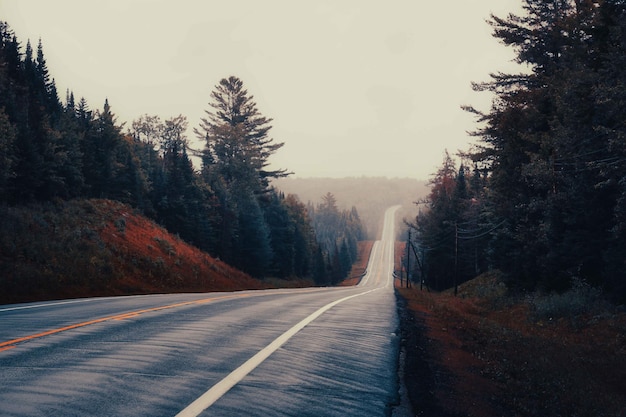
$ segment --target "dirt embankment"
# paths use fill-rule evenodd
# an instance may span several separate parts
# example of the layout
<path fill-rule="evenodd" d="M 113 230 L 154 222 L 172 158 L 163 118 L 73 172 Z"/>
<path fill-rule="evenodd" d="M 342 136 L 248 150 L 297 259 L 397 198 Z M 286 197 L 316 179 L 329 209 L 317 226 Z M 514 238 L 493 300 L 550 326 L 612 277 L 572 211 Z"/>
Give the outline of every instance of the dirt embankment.
<path fill-rule="evenodd" d="M 405 379 L 415 414 L 421 416 L 472 416 L 481 417 L 504 416 L 626 416 L 626 312 L 600 301 L 599 296 L 588 289 L 576 289 L 562 295 L 528 295 L 524 297 L 512 297 L 495 275 L 480 278 L 461 286 L 458 298 L 449 292 L 437 293 L 397 287 L 402 321 L 403 345 L 406 350 Z"/>

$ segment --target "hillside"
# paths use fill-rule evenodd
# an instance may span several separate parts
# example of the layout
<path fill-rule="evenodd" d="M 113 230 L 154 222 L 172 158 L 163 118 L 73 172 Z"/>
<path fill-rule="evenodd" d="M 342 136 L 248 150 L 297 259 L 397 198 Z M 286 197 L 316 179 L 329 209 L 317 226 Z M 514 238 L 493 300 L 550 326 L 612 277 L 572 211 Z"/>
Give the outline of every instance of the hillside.
<path fill-rule="evenodd" d="M 388 207 L 398 204 L 403 205 L 398 214 L 398 219 L 409 218 L 415 215 L 415 207 L 413 202 L 428 195 L 430 191 L 427 181 L 410 178 L 362 177 L 349 177 L 345 178 L 283 178 L 272 181 L 272 185 L 286 194 L 296 194 L 303 203 L 320 204 L 322 196 L 329 192 L 333 194 L 343 209 L 348 209 L 356 207 L 362 221 L 366 227 L 369 239 L 375 240 L 379 238 L 380 226 L 384 212 Z"/>
<path fill-rule="evenodd" d="M 0 207 L 0 303 L 9 303 L 74 297 L 173 292 L 197 292 L 251 289 L 267 287 L 268 283 L 262 283 L 189 245 L 124 204 L 108 200 L 74 200 L 24 207 Z"/>

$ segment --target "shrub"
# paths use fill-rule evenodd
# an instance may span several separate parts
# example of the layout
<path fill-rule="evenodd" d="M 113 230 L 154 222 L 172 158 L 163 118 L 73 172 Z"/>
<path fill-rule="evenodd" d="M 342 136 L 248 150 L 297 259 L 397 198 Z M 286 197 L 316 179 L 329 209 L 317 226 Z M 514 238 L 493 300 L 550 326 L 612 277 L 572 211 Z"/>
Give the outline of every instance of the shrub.
<path fill-rule="evenodd" d="M 126 227 L 126 219 L 122 217 L 115 220 L 114 224 L 118 232 L 124 235 Z"/>
<path fill-rule="evenodd" d="M 154 239 L 158 244 L 161 249 L 164 252 L 169 256 L 171 256 L 176 255 L 176 251 L 172 245 L 168 240 L 155 236 Z"/>
<path fill-rule="evenodd" d="M 538 293 L 529 296 L 528 302 L 532 312 L 532 318 L 537 321 L 542 320 L 549 320 L 563 318 L 570 318 L 607 308 L 607 303 L 604 299 L 600 289 L 591 286 L 583 280 L 574 278 L 571 289 L 563 293 L 542 294 Z"/>

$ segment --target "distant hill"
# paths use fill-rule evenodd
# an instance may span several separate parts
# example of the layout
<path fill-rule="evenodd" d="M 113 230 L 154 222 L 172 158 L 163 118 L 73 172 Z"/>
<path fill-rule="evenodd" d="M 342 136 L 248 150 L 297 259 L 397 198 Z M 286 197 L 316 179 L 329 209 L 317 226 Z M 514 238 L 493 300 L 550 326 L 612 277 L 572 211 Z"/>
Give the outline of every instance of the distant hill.
<path fill-rule="evenodd" d="M 0 304 L 18 302 L 77 297 L 176 292 L 202 292 L 264 288 L 265 284 L 189 245 L 124 204 L 108 200 L 74 200 L 24 207 L 0 207 Z"/>
<path fill-rule="evenodd" d="M 340 209 L 349 209 L 353 206 L 357 208 L 362 221 L 365 225 L 370 239 L 380 239 L 381 226 L 384 210 L 393 205 L 399 204 L 403 206 L 398 215 L 398 219 L 407 218 L 412 218 L 416 212 L 415 201 L 426 196 L 431 191 L 427 181 L 408 178 L 365 177 L 348 177 L 346 178 L 284 178 L 273 181 L 272 185 L 287 194 L 296 194 L 303 203 L 312 202 L 315 206 L 321 202 L 321 197 L 330 191 L 335 196 Z"/>

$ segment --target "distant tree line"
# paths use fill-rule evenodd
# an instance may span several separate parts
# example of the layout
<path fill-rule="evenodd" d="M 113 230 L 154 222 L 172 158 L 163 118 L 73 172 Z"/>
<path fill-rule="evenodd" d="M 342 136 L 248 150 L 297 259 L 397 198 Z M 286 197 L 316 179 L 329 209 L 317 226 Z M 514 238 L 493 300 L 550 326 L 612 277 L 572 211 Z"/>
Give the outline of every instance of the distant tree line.
<path fill-rule="evenodd" d="M 319 251 L 318 258 L 322 261 L 321 265 L 325 265 L 325 270 L 318 271 L 317 278 L 328 277 L 329 284 L 336 284 L 345 278 L 350 271 L 353 264 L 357 259 L 358 253 L 358 241 L 365 240 L 365 231 L 355 206 L 350 210 L 340 211 L 337 206 L 337 202 L 333 194 L 329 192 L 322 197 L 322 202 L 316 206 L 309 202 L 308 211 L 319 242 Z"/>
<path fill-rule="evenodd" d="M 194 132 L 206 145 L 201 151 L 191 151 L 186 135 L 188 121 L 182 114 L 163 121 L 157 116 L 145 115 L 134 121 L 127 132 L 123 132 L 107 100 L 102 110 L 91 110 L 83 97 L 77 103 L 72 92 L 67 91 L 65 103 L 60 102 L 54 80 L 49 73 L 40 40 L 36 52 L 28 41 L 23 54 L 16 36 L 5 22 L 0 22 L 0 199 L 7 204 L 16 205 L 75 198 L 103 198 L 121 201 L 136 208 L 185 240 L 230 264 L 256 277 L 314 277 L 320 285 L 337 281 L 324 274 L 332 270 L 335 255 L 318 242 L 315 227 L 307 207 L 294 196 L 281 194 L 269 186 L 269 180 L 290 174 L 284 170 L 268 170 L 268 158 L 284 145 L 270 139 L 271 120 L 261 115 L 252 97 L 237 77 L 223 78 L 211 94 L 210 107 Z M 340 223 L 337 232 L 353 243 L 353 234 L 340 228 L 354 226 Z M 200 170 L 194 169 L 190 153 L 198 154 L 202 162 Z M 343 243 L 337 240 L 341 252 Z"/>
<path fill-rule="evenodd" d="M 272 185 L 284 192 L 297 194 L 300 199 L 305 202 L 313 201 L 317 202 L 321 196 L 328 192 L 332 193 L 339 203 L 340 208 L 358 207 L 358 213 L 364 229 L 366 240 L 375 240 L 380 237 L 385 210 L 394 205 L 402 205 L 402 211 L 398 213 L 399 218 L 413 215 L 412 204 L 416 199 L 425 197 L 429 191 L 428 181 L 414 178 L 361 177 L 327 178 L 296 178 L 290 177 L 272 180 Z"/>
<path fill-rule="evenodd" d="M 431 194 L 414 223 L 417 253 L 423 252 L 423 272 L 428 280 L 440 288 L 449 287 L 455 279 L 462 281 L 490 267 L 502 270 L 511 286 L 522 289 L 565 290 L 574 282 L 582 281 L 602 288 L 618 300 L 626 301 L 626 85 L 626 3 L 619 0 L 524 0 L 524 16 L 490 17 L 495 38 L 516 50 L 517 61 L 524 66 L 519 74 L 492 73 L 490 82 L 474 84 L 475 90 L 496 93 L 490 111 L 482 112 L 467 106 L 477 117 L 480 126 L 474 134 L 479 140 L 478 146 L 466 155 L 459 169 L 448 156 L 433 179 Z"/>

